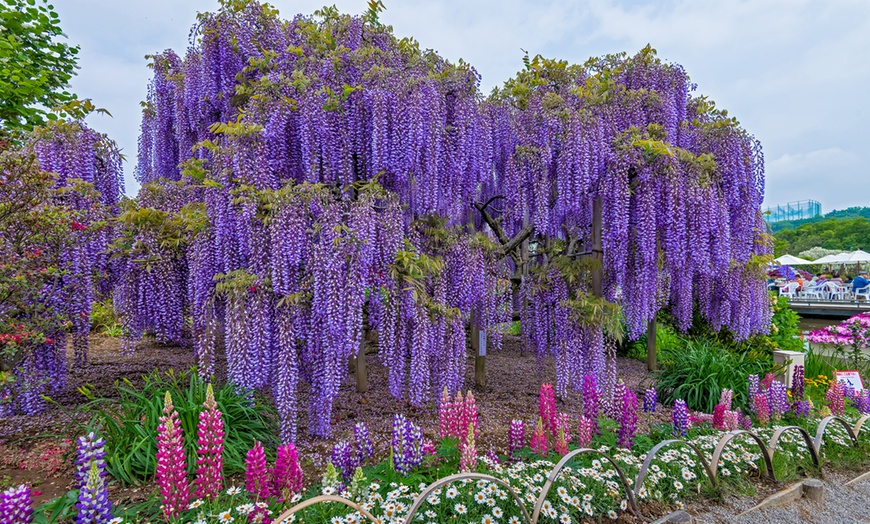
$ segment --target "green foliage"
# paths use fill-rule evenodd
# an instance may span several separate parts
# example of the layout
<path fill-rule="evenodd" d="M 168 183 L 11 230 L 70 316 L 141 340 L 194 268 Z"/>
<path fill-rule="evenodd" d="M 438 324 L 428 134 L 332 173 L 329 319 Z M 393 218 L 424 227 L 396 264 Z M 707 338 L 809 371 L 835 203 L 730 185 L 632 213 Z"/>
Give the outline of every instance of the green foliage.
<path fill-rule="evenodd" d="M 46 0 L 0 0 L 0 130 L 8 132 L 28 131 L 37 126 L 58 118 L 57 114 L 51 113 L 45 108 L 55 108 L 71 101 L 76 97 L 65 90 L 75 71 L 79 48 L 59 41 L 63 34 L 59 22 L 59 16 Z"/>
<path fill-rule="evenodd" d="M 853 218 L 830 218 L 801 225 L 794 229 L 783 229 L 775 233 L 774 254 L 778 256 L 789 253 L 798 253 L 817 246 L 827 249 L 835 249 L 847 251 L 859 249 L 870 249 L 870 219 L 863 216 Z"/>
<path fill-rule="evenodd" d="M 753 358 L 747 355 L 731 352 L 709 339 L 698 339 L 685 342 L 685 347 L 661 352 L 666 365 L 658 378 L 657 385 L 665 403 L 670 405 L 677 399 L 684 399 L 690 409 L 711 413 L 719 400 L 722 389 L 728 388 L 734 391 L 734 406 L 742 408 L 746 406 L 745 391 L 747 377 L 751 374 L 759 374 L 768 371 L 771 366 L 770 360 Z"/>
<path fill-rule="evenodd" d="M 164 393 L 169 390 L 179 415 L 185 438 L 185 447 L 189 471 L 194 471 L 196 442 L 196 429 L 208 383 L 202 380 L 194 370 L 178 373 L 171 371 L 162 374 L 156 371 L 144 378 L 144 385 L 138 390 L 127 380 L 115 386 L 119 399 L 99 398 L 85 386 L 79 389 L 90 401 L 79 409 L 93 415 L 89 425 L 107 440 L 107 469 L 114 478 L 125 484 L 136 484 L 153 475 L 156 467 L 156 438 L 159 419 L 162 415 Z M 224 471 L 228 475 L 244 471 L 245 454 L 257 441 L 261 441 L 266 449 L 273 448 L 277 437 L 274 412 L 271 407 L 237 391 L 233 385 L 226 384 L 214 388 L 214 394 L 225 423 Z"/>
<path fill-rule="evenodd" d="M 35 508 L 33 515 L 33 524 L 52 524 L 72 521 L 78 513 L 78 509 L 76 505 L 78 501 L 79 490 L 75 489 L 69 491 L 65 494 L 49 501 Z"/>
<path fill-rule="evenodd" d="M 122 334 L 122 329 L 120 324 L 120 320 L 114 309 L 112 298 L 108 297 L 101 301 L 93 303 L 90 317 L 91 321 L 92 331 L 114 337 L 120 337 Z"/>
<path fill-rule="evenodd" d="M 799 315 L 788 307 L 788 298 L 776 295 L 773 291 L 771 294 L 771 304 L 773 314 L 771 324 L 771 330 L 769 335 L 762 335 L 753 338 L 765 337 L 769 339 L 777 348 L 790 351 L 798 351 L 802 352 L 804 349 L 804 343 L 799 337 L 801 331 L 798 325 L 800 319 Z"/>
<path fill-rule="evenodd" d="M 820 216 L 806 219 L 787 221 L 781 221 L 770 223 L 770 229 L 774 234 L 786 229 L 794 229 L 803 225 L 818 223 L 830 219 L 849 219 L 862 217 L 870 219 L 870 207 L 860 207 L 856 206 L 840 210 L 835 210 Z"/>

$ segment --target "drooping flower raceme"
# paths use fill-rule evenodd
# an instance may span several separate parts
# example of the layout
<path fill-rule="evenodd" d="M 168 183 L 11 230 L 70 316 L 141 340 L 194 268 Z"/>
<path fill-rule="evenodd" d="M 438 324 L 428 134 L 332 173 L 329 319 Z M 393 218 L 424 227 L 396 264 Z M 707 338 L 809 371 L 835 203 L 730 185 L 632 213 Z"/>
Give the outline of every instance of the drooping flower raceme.
<path fill-rule="evenodd" d="M 189 487 L 186 468 L 187 464 L 183 441 L 183 433 L 177 412 L 174 408 L 169 391 L 166 391 L 163 410 L 164 416 L 160 418 L 157 437 L 158 447 L 155 480 L 161 492 L 163 513 L 167 520 L 174 518 L 181 512 L 187 510 L 189 498 Z"/>
<path fill-rule="evenodd" d="M 27 486 L 23 484 L 16 487 L 11 487 L 0 493 L 0 522 L 6 523 L 23 524 L 30 524 L 33 519 L 33 503 L 31 489 Z"/>
<path fill-rule="evenodd" d="M 265 501 L 271 495 L 271 483 L 264 449 L 258 440 L 254 445 L 247 453 L 245 467 L 246 490 L 254 497 L 261 501 Z"/>
<path fill-rule="evenodd" d="M 208 384 L 204 404 L 204 410 L 200 412 L 197 430 L 197 465 L 195 483 L 195 497 L 210 500 L 218 496 L 223 486 L 223 467 L 224 427 L 221 413 L 215 399 L 212 384 Z"/>

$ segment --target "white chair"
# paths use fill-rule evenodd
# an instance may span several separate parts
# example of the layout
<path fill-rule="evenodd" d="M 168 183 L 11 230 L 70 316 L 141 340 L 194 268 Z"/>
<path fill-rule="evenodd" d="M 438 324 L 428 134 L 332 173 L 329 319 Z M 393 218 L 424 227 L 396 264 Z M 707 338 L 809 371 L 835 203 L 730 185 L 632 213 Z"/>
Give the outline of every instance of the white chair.
<path fill-rule="evenodd" d="M 784 296 L 792 299 L 797 298 L 799 284 L 796 282 L 790 282 L 784 286 L 780 288 L 779 292 L 780 296 Z"/>
<path fill-rule="evenodd" d="M 863 297 L 865 301 L 870 301 L 870 285 L 860 288 L 854 290 L 854 297 L 856 300 L 860 297 Z"/>
<path fill-rule="evenodd" d="M 807 288 L 801 293 L 804 298 L 823 299 L 824 297 L 824 284 L 820 286 L 815 283 L 812 283 L 807 286 Z"/>
<path fill-rule="evenodd" d="M 837 283 L 833 282 L 826 282 L 825 285 L 826 291 L 830 300 L 845 300 L 847 291 L 845 287 Z"/>

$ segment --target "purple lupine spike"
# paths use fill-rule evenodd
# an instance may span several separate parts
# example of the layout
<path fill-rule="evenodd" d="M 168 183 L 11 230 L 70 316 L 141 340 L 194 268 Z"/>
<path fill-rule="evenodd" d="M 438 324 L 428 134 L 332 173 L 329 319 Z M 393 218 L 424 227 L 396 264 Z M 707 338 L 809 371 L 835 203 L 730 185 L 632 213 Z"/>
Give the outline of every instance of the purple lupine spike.
<path fill-rule="evenodd" d="M 673 434 L 676 436 L 685 436 L 688 428 L 688 409 L 686 403 L 681 399 L 677 399 L 674 404 L 672 416 Z"/>
<path fill-rule="evenodd" d="M 653 387 L 646 389 L 644 393 L 643 406 L 643 411 L 646 413 L 653 413 L 656 411 L 657 397 L 657 392 L 654 386 Z"/>
<path fill-rule="evenodd" d="M 355 448 L 359 465 L 363 465 L 373 458 L 374 453 L 372 441 L 367 427 L 364 422 L 360 422 L 354 425 L 354 438 Z"/>
<path fill-rule="evenodd" d="M 27 486 L 22 484 L 21 486 L 9 488 L 4 491 L 0 492 L 0 522 L 13 524 L 30 524 L 33 519 L 33 503 L 31 489 Z"/>
<path fill-rule="evenodd" d="M 523 421 L 519 419 L 512 419 L 510 425 L 508 439 L 508 456 L 513 457 L 514 453 L 525 446 L 525 426 Z"/>
<path fill-rule="evenodd" d="M 805 383 L 804 366 L 798 365 L 794 367 L 792 379 L 792 401 L 796 403 L 804 399 Z"/>
<path fill-rule="evenodd" d="M 629 388 L 623 386 L 622 390 L 620 424 L 618 435 L 618 446 L 623 448 L 630 449 L 633 443 L 634 435 L 637 429 L 637 410 L 638 404 L 636 394 Z"/>

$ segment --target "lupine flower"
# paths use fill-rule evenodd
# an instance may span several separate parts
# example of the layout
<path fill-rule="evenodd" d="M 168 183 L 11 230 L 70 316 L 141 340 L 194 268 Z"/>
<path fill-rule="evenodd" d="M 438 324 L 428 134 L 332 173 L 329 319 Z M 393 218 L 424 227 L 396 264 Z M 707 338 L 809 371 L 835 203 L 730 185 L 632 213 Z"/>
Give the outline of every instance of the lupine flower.
<path fill-rule="evenodd" d="M 566 442 L 570 442 L 571 438 L 571 434 L 570 417 L 566 414 L 562 413 L 558 413 L 556 417 L 556 428 L 557 434 L 561 429 L 564 433 L 564 437 Z"/>
<path fill-rule="evenodd" d="M 810 412 L 809 401 L 807 400 L 800 400 L 795 403 L 794 408 L 794 412 L 796 416 L 801 417 L 808 417 Z"/>
<path fill-rule="evenodd" d="M 553 448 L 558 454 L 563 455 L 567 454 L 568 452 L 567 442 L 564 427 L 560 426 L 558 430 L 558 434 L 554 442 Z"/>
<path fill-rule="evenodd" d="M 439 439 L 452 438 L 455 433 L 455 426 L 456 424 L 454 420 L 455 413 L 447 387 L 445 385 L 439 405 Z"/>
<path fill-rule="evenodd" d="M 773 373 L 767 373 L 764 378 L 764 379 L 761 380 L 761 384 L 760 385 L 765 389 L 769 389 L 774 381 L 775 381 L 775 377 Z"/>
<path fill-rule="evenodd" d="M 96 462 L 90 462 L 90 470 L 87 482 L 80 488 L 77 505 L 78 511 L 76 518 L 76 524 L 106 524 L 112 519 L 111 510 L 112 505 L 108 498 L 108 491 L 98 466 Z"/>
<path fill-rule="evenodd" d="M 417 467 L 422 463 L 423 457 L 423 450 L 422 452 L 423 441 L 422 430 L 400 414 L 394 415 L 392 439 L 391 444 L 391 454 L 394 470 L 403 475 L 407 475 L 413 469 Z M 469 423 L 473 427 L 473 423 Z"/>
<path fill-rule="evenodd" d="M 756 396 L 760 391 L 759 376 L 752 374 L 754 375 L 749 375 L 747 380 L 748 384 L 748 399 L 750 399 L 750 409 L 754 409 L 754 405 L 753 403 Z"/>
<path fill-rule="evenodd" d="M 597 388 L 595 376 L 587 375 L 583 379 L 583 387 L 582 391 L 583 395 L 584 416 L 589 420 L 592 426 L 593 435 L 598 433 L 598 414 L 599 394 Z"/>
<path fill-rule="evenodd" d="M 23 484 L 17 487 L 8 488 L 0 494 L 0 522 L 12 524 L 28 524 L 32 522 L 33 518 L 33 503 L 31 489 L 27 486 Z"/>
<path fill-rule="evenodd" d="M 579 447 L 584 448 L 590 446 L 593 434 L 592 425 L 591 421 L 583 415 L 579 416 L 578 429 L 578 437 L 577 441 Z"/>
<path fill-rule="evenodd" d="M 612 397 L 605 407 L 605 415 L 615 421 L 619 421 L 621 419 L 622 415 L 623 400 L 625 396 L 625 392 L 627 389 L 623 381 L 620 379 L 616 384 L 612 393 Z"/>
<path fill-rule="evenodd" d="M 437 449 L 434 442 L 430 439 L 424 439 L 422 449 L 424 457 L 428 456 L 435 457 L 437 456 Z"/>
<path fill-rule="evenodd" d="M 364 422 L 360 422 L 354 425 L 354 437 L 357 456 L 357 461 L 360 465 L 364 465 L 374 456 L 373 445 L 368 429 Z"/>
<path fill-rule="evenodd" d="M 732 405 L 733 391 L 730 389 L 724 388 L 721 393 L 720 398 L 719 404 L 725 405 L 725 410 L 727 411 L 731 410 Z"/>
<path fill-rule="evenodd" d="M 804 366 L 799 365 L 794 367 L 792 379 L 792 401 L 796 403 L 804 399 L 805 385 Z"/>
<path fill-rule="evenodd" d="M 855 389 L 850 385 L 846 384 L 842 385 L 843 390 L 843 394 L 845 399 L 854 400 L 856 393 Z"/>
<path fill-rule="evenodd" d="M 508 439 L 508 452 L 509 456 L 513 456 L 514 453 L 525 445 L 525 431 L 524 421 L 517 419 L 513 419 L 510 424 Z"/>
<path fill-rule="evenodd" d="M 750 416 L 749 415 L 745 415 L 740 419 L 739 424 L 740 429 L 746 430 L 750 430 L 752 427 L 752 420 Z"/>
<path fill-rule="evenodd" d="M 155 480 L 161 492 L 163 513 L 167 520 L 174 518 L 181 512 L 187 510 L 189 499 L 189 487 L 186 468 L 186 460 L 183 442 L 183 434 L 178 415 L 173 405 L 170 393 L 166 391 L 163 411 L 164 416 L 159 419 L 161 423 L 158 427 L 157 440 L 158 444 Z"/>
<path fill-rule="evenodd" d="M 844 395 L 842 386 L 838 381 L 833 381 L 826 392 L 825 398 L 832 414 L 839 416 L 843 415 L 844 411 Z"/>
<path fill-rule="evenodd" d="M 686 436 L 688 425 L 688 410 L 687 405 L 683 399 L 677 399 L 674 404 L 672 416 L 673 434 L 676 436 Z"/>
<path fill-rule="evenodd" d="M 477 455 L 474 436 L 474 425 L 469 422 L 465 443 L 462 450 L 460 460 L 460 471 L 465 472 L 474 471 L 477 466 Z"/>
<path fill-rule="evenodd" d="M 261 444 L 258 440 L 251 449 L 247 452 L 246 459 L 246 469 L 245 473 L 246 483 L 246 490 L 252 495 L 259 500 L 266 500 L 271 494 L 270 486 L 271 482 L 268 471 L 265 453 Z"/>
<path fill-rule="evenodd" d="M 620 419 L 619 436 L 617 445 L 623 448 L 630 449 L 633 443 L 634 435 L 637 429 L 637 422 L 638 418 L 637 413 L 638 402 L 635 393 L 629 388 L 623 386 L 622 391 L 621 405 L 622 409 Z"/>
<path fill-rule="evenodd" d="M 539 416 L 542 421 L 544 429 L 549 436 L 555 437 L 557 430 L 556 423 L 555 393 L 552 384 L 542 384 L 539 393 Z"/>
<path fill-rule="evenodd" d="M 645 390 L 644 394 L 643 405 L 643 411 L 646 413 L 653 413 L 656 411 L 657 397 L 657 392 L 655 387 L 652 387 Z"/>
<path fill-rule="evenodd" d="M 332 453 L 330 462 L 334 465 L 344 481 L 349 482 L 354 472 L 359 465 L 349 443 L 345 441 L 341 441 L 334 446 Z"/>
<path fill-rule="evenodd" d="M 299 463 L 297 450 L 292 442 L 278 447 L 275 465 L 272 471 L 272 492 L 281 502 L 290 499 L 292 495 L 300 492 L 302 488 L 303 476 L 303 472 Z"/>
<path fill-rule="evenodd" d="M 761 426 L 766 426 L 770 419 L 770 412 L 767 401 L 767 396 L 762 393 L 755 395 L 754 404 L 756 416 Z"/>
<path fill-rule="evenodd" d="M 471 424 L 473 428 L 475 438 L 479 437 L 479 430 L 478 411 L 475 399 L 471 391 L 468 391 L 465 399 L 463 414 L 461 421 L 460 430 L 460 437 L 464 438 L 466 429 L 469 424 Z"/>
<path fill-rule="evenodd" d="M 543 420 L 539 417 L 537 426 L 531 437 L 531 450 L 545 457 L 548 451 L 547 437 L 543 425 Z"/>
<path fill-rule="evenodd" d="M 488 450 L 487 455 L 487 459 L 491 462 L 496 464 L 500 464 L 502 462 L 501 461 L 496 453 L 492 447 Z"/>
<path fill-rule="evenodd" d="M 713 416 L 712 425 L 714 429 L 722 430 L 726 430 L 725 423 L 725 417 L 726 407 L 723 403 L 718 403 L 714 408 Z"/>
<path fill-rule="evenodd" d="M 78 455 L 75 463 L 77 467 L 76 478 L 76 487 L 79 491 L 78 503 L 76 505 L 79 509 L 76 522 L 80 524 L 103 524 L 112 519 L 111 512 L 111 503 L 108 498 L 108 491 L 104 480 L 106 476 L 106 466 L 104 458 L 106 455 L 104 439 L 97 439 L 94 433 L 78 438 Z"/>
<path fill-rule="evenodd" d="M 197 428 L 197 465 L 195 483 L 195 497 L 212 500 L 219 494 L 223 486 L 223 458 L 224 434 L 222 414 L 217 405 L 214 395 L 212 384 L 208 384 L 204 404 L 204 409 L 199 415 L 199 422 Z"/>
<path fill-rule="evenodd" d="M 774 381 L 768 390 L 768 405 L 773 419 L 777 420 L 789 410 L 789 405 L 787 393 L 787 387 L 782 382 Z"/>
<path fill-rule="evenodd" d="M 726 411 L 724 415 L 724 429 L 728 431 L 736 430 L 739 427 L 740 413 L 736 411 Z"/>

